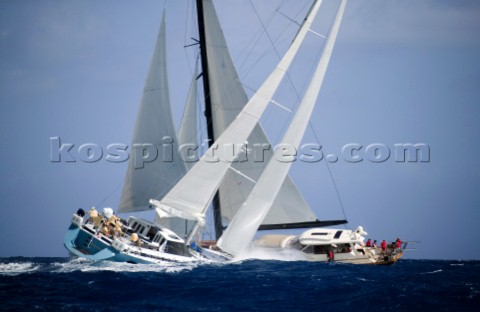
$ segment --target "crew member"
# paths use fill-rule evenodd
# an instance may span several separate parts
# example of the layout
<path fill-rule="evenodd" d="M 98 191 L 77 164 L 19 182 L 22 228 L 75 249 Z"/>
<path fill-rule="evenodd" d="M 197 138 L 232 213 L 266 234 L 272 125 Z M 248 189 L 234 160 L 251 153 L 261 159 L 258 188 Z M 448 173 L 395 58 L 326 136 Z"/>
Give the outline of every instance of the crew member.
<path fill-rule="evenodd" d="M 381 246 L 382 252 L 385 252 L 387 247 L 387 244 L 385 240 L 384 239 L 381 243 Z"/>
<path fill-rule="evenodd" d="M 396 242 L 396 244 L 397 248 L 401 249 L 402 242 L 399 237 L 397 237 Z"/>

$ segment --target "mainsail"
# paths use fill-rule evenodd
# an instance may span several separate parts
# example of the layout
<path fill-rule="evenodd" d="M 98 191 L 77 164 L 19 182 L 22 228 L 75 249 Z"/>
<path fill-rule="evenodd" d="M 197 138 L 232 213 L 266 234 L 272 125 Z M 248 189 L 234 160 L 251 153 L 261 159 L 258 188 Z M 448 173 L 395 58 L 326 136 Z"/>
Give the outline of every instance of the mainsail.
<path fill-rule="evenodd" d="M 273 199 L 277 196 L 281 188 L 281 182 L 286 177 L 293 162 L 282 162 L 272 159 L 261 176 L 247 199 L 233 219 L 229 226 L 218 241 L 216 245 L 223 250 L 235 256 L 244 251 L 251 242 L 258 228 L 267 214 L 273 203 Z M 299 147 L 317 99 L 328 65 L 333 48 L 338 32 L 347 0 L 342 0 L 329 37 L 315 72 L 298 109 L 290 125 L 281 142 L 290 146 Z"/>
<path fill-rule="evenodd" d="M 145 210 L 149 209 L 149 199 L 162 197 L 185 173 L 185 166 L 178 153 L 178 142 L 170 106 L 169 90 L 167 74 L 165 15 L 164 11 L 160 28 L 148 75 L 145 84 L 139 112 L 137 118 L 132 141 L 132 148 L 125 179 L 119 209 L 120 213 Z"/>
<path fill-rule="evenodd" d="M 170 191 L 161 201 L 150 201 L 154 205 L 163 210 L 183 218 L 204 222 L 205 212 L 215 193 L 230 167 L 231 163 L 239 151 L 234 152 L 233 157 L 221 150 L 226 146 L 245 142 L 251 134 L 278 87 L 305 37 L 314 18 L 318 11 L 321 1 L 315 1 L 310 11 L 289 48 L 277 66 L 264 83 L 252 97 L 235 119 L 221 135 L 216 140 L 216 145 L 210 148 L 201 159 Z"/>

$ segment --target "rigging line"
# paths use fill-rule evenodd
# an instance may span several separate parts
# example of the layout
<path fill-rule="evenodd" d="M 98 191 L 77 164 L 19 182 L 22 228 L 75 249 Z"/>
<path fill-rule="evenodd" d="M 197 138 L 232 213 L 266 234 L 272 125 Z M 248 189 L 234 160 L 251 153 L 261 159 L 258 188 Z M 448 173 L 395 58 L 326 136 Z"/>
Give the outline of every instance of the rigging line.
<path fill-rule="evenodd" d="M 258 20 L 262 26 L 263 32 L 260 29 L 254 37 L 258 36 L 255 43 L 252 44 L 252 48 L 241 65 L 239 69 L 241 69 L 245 64 L 249 56 L 253 53 L 253 49 L 262 38 L 262 33 L 265 33 L 269 40 L 271 45 L 270 47 L 266 49 L 262 56 L 254 63 L 252 65 L 249 70 L 246 71 L 245 76 L 249 74 L 251 70 L 255 68 L 255 65 L 261 61 L 273 49 L 280 60 L 281 56 L 276 48 L 275 42 L 278 42 L 283 34 L 287 31 L 288 25 L 277 35 L 275 39 L 272 39 L 267 30 L 267 28 L 273 20 L 276 14 L 284 4 L 286 0 L 282 1 L 268 18 L 264 22 L 261 18 L 253 3 L 252 4 L 251 0 L 249 2 Z M 305 6 L 305 4 L 301 9 L 295 16 L 296 18 L 298 15 Z M 286 38 L 281 41 L 284 41 L 291 38 Z"/>
<path fill-rule="evenodd" d="M 337 196 L 345 221 L 347 219 L 343 203 L 340 196 L 339 190 L 330 168 L 328 164 L 328 162 L 325 158 L 325 164 L 327 168 L 329 174 Z M 316 141 L 320 146 L 320 142 L 316 133 L 313 127 L 311 122 L 309 120 L 309 125 L 310 129 L 311 129 Z"/>
<path fill-rule="evenodd" d="M 244 58 L 243 62 L 241 62 L 239 67 L 238 68 L 239 71 L 242 71 L 242 69 L 245 65 L 247 61 L 250 57 L 258 43 L 261 40 L 262 36 L 262 29 L 258 29 L 254 35 L 253 35 L 250 43 L 246 44 L 243 50 L 239 53 L 239 57 L 237 58 Z M 275 15 L 274 11 L 266 20 L 266 25 L 269 25 L 272 21 Z M 251 47 L 248 53 L 246 51 L 248 47 Z M 246 57 L 242 57 L 242 56 L 245 52 L 246 53 Z M 250 1 L 250 4 L 253 8 L 253 5 Z M 251 69 L 246 72 L 248 73 Z"/>
<path fill-rule="evenodd" d="M 186 48 L 192 46 L 196 45 L 196 43 L 192 44 L 187 44 L 187 37 L 190 37 L 189 39 L 198 42 L 198 40 L 194 39 L 189 35 L 194 33 L 195 32 L 191 29 L 195 27 L 194 23 L 191 23 L 191 27 L 189 32 L 188 30 L 189 28 L 189 21 L 196 20 L 190 15 L 194 15 L 194 11 L 192 7 L 190 5 L 190 1 L 187 1 L 187 5 L 185 15 L 184 13 L 185 18 L 184 25 L 184 53 L 190 70 L 192 74 L 194 70 L 193 67 L 192 62 L 189 56 L 188 52 Z"/>
<path fill-rule="evenodd" d="M 249 0 L 249 2 L 256 16 L 263 28 L 264 32 L 269 40 L 271 45 L 271 48 L 275 51 L 276 55 L 280 58 L 280 56 L 275 44 L 275 42 L 282 34 L 286 29 L 278 36 L 276 40 L 273 40 L 267 30 L 265 24 L 262 20 L 255 7 L 253 3 Z M 286 76 L 286 80 L 289 86 L 292 90 L 297 100 L 300 101 L 300 95 L 288 71 L 287 70 Z M 286 1 L 283 1 L 277 8 L 275 11 L 282 15 L 284 14 L 279 11 Z M 306 7 L 306 3 L 301 9 L 295 16 L 296 18 L 300 12 Z M 267 50 L 257 63 L 264 57 L 268 54 L 268 50 Z M 286 124 L 283 128 L 280 132 L 279 130 L 279 135 L 285 131 Z M 297 102 L 294 108 L 300 104 Z M 323 41 L 323 48 L 325 44 L 325 41 Z M 289 18 L 290 22 L 292 20 Z M 252 70 L 254 67 L 252 65 Z"/>
<path fill-rule="evenodd" d="M 302 25 L 295 20 L 289 17 L 285 14 L 282 12 L 278 10 L 277 12 L 281 15 L 288 19 L 288 20 L 292 22 L 298 26 L 300 26 Z"/>
<path fill-rule="evenodd" d="M 249 2 L 254 11 L 255 14 L 263 29 L 265 34 L 270 42 L 271 46 L 273 49 L 278 58 L 280 59 L 281 57 L 270 35 L 268 32 L 264 23 L 260 17 L 257 10 L 253 4 L 251 0 L 249 0 Z"/>
<path fill-rule="evenodd" d="M 277 7 L 269 17 L 265 19 L 265 23 L 260 19 L 259 14 L 256 14 L 263 29 L 259 29 L 256 34 L 252 38 L 252 43 L 245 46 L 252 46 L 249 52 L 244 59 L 239 68 L 239 72 L 244 67 L 252 53 L 254 52 L 254 48 L 258 45 L 258 43 L 262 38 L 262 33 L 267 33 L 266 28 L 271 24 L 275 17 L 276 12 L 282 7 L 287 0 L 283 0 Z M 268 55 L 275 46 L 273 43 L 269 48 L 267 48 L 259 58 L 242 75 L 246 77 L 256 66 L 262 59 Z M 291 40 L 290 37 L 282 39 L 281 38 L 284 33 L 289 29 L 287 24 L 279 33 L 274 40 L 270 40 L 270 42 L 277 42 L 281 39 L 281 42 L 288 40 Z M 252 8 L 256 13 L 256 9 L 252 2 L 249 2 Z M 296 18 L 301 12 L 304 6 L 295 15 Z M 254 39 L 257 37 L 256 41 Z M 239 55 L 243 54 L 243 50 L 241 54 Z"/>
<path fill-rule="evenodd" d="M 96 205 L 96 207 L 100 207 L 106 200 L 112 196 L 115 191 L 117 191 L 117 190 L 123 183 L 123 181 L 122 181 L 116 185 L 113 189 L 101 202 Z"/>
<path fill-rule="evenodd" d="M 347 219 L 343 203 L 341 199 L 337 184 L 336 183 L 330 168 L 328 164 L 328 162 L 325 158 L 325 164 L 329 173 L 330 176 L 340 205 L 345 219 Z M 320 140 L 319 142 L 318 136 L 311 122 L 309 120 L 309 127 L 311 130 L 315 138 L 316 142 L 320 145 Z M 333 27 L 332 23 L 328 32 L 328 36 L 329 36 Z"/>
<path fill-rule="evenodd" d="M 295 103 L 293 108 L 292 111 L 297 109 L 300 104 L 301 101 L 300 94 L 295 86 L 291 80 L 291 78 L 288 73 L 286 75 L 288 79 L 289 83 L 289 87 L 291 88 L 294 93 L 294 94 L 297 99 L 297 103 Z M 309 71 L 305 76 L 305 78 L 303 82 L 303 86 L 299 87 L 302 91 L 303 92 L 306 88 L 312 76 L 315 67 L 311 67 Z M 320 59 L 323 53 L 323 51 L 325 47 L 326 42 L 325 39 L 322 43 L 321 49 L 317 52 L 316 56 L 312 59 L 318 60 Z M 289 123 L 284 123 L 282 129 L 278 132 L 278 136 L 279 138 L 281 134 L 285 132 L 287 127 Z M 290 114 L 290 119 L 292 119 L 294 115 Z"/>

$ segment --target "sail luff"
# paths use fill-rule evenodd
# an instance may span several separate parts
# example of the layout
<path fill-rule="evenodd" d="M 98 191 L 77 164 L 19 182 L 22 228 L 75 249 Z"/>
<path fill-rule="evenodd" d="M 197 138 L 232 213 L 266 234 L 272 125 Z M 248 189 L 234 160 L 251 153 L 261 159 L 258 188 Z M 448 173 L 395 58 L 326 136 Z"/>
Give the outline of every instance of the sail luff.
<path fill-rule="evenodd" d="M 219 147 L 221 149 L 234 143 L 242 143 L 246 141 L 253 130 L 270 101 L 285 75 L 286 71 L 292 62 L 306 36 L 310 26 L 318 11 L 321 1 L 314 1 L 312 8 L 301 27 L 300 30 L 287 51 L 276 67 L 267 79 L 249 101 L 233 123 L 226 129 L 200 160 L 176 185 L 161 201 L 160 209 L 163 206 L 168 206 L 167 210 L 176 209 L 194 215 L 203 215 L 231 164 L 228 158 L 224 155 L 220 156 L 220 160 L 215 162 L 214 153 Z M 235 150 L 233 156 L 238 155 L 239 151 Z"/>
<path fill-rule="evenodd" d="M 225 231 L 221 238 L 217 241 L 217 246 L 226 252 L 231 254 L 237 256 L 247 249 L 253 239 L 255 234 L 270 208 L 282 185 L 281 181 L 285 179 L 293 162 L 284 162 L 273 159 L 268 162 L 267 167 L 247 199 Z M 281 142 L 290 146 L 299 146 L 314 108 L 328 65 L 346 4 L 346 0 L 342 0 L 329 37 L 326 44 L 323 52 L 311 81 L 299 107 L 290 125 Z"/>

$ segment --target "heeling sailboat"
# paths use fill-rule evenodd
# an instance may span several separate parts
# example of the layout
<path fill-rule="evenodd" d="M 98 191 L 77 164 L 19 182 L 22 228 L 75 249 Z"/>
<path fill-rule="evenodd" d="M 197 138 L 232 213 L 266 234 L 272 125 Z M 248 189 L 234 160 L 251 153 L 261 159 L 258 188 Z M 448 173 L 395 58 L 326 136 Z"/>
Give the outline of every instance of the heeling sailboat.
<path fill-rule="evenodd" d="M 210 192 L 201 213 L 194 213 L 173 209 L 157 209 L 157 222 L 153 223 L 148 221 L 133 217 L 123 220 L 113 215 L 113 211 L 106 209 L 101 215 L 94 209 L 90 214 L 90 218 L 84 220 L 85 212 L 81 209 L 75 214 L 64 241 L 66 248 L 78 256 L 96 260 L 103 259 L 134 262 L 190 261 L 194 258 L 202 258 L 201 254 L 190 248 L 189 244 L 197 230 L 203 227 L 206 209 L 217 189 L 221 188 L 222 198 L 218 201 L 228 203 L 224 205 L 223 217 L 227 219 L 232 217 L 251 188 L 245 182 L 246 188 L 239 187 L 238 177 L 234 176 L 224 177 L 231 163 L 223 167 L 221 178 L 216 174 L 206 179 Z M 129 162 L 120 204 L 119 213 L 147 210 L 152 209 L 148 201 L 152 198 L 165 198 L 163 195 L 174 186 L 178 190 L 179 183 L 192 184 L 192 178 L 180 179 L 187 169 L 177 153 L 173 153 L 171 161 L 150 162 L 143 159 L 151 157 L 150 153 L 160 150 L 163 144 L 172 144 L 175 152 L 182 142 L 177 139 L 170 110 L 167 73 L 167 63 L 165 45 L 166 31 L 164 12 L 155 50 L 147 78 L 134 132 L 132 148 L 132 157 Z M 223 132 L 245 105 L 247 98 L 238 81 L 212 2 L 208 0 L 197 1 L 199 18 L 204 23 L 199 23 L 202 45 L 203 77 L 209 77 L 205 94 L 211 104 L 212 117 L 209 123 L 216 134 L 223 139 L 220 144 L 239 141 Z M 286 206 L 287 200 L 280 201 L 279 208 L 273 208 L 273 220 L 277 222 L 304 220 L 315 222 L 315 217 L 300 195 L 291 181 L 287 179 L 285 183 L 285 194 L 297 201 L 294 208 Z M 251 119 L 243 141 L 251 136 L 256 142 L 269 143 L 256 121 Z M 243 170 L 253 177 L 258 177 L 263 169 L 262 165 L 250 161 L 251 168 L 243 163 Z M 278 85 L 288 65 L 285 61 L 275 71 L 272 79 Z M 288 63 L 292 60 L 303 38 L 298 35 L 289 51 Z M 233 184 L 239 197 L 233 198 L 227 188 Z M 212 164 L 207 171 L 211 173 L 216 171 L 218 162 Z M 195 183 L 195 173 L 193 180 L 194 188 L 204 183 Z M 204 251 L 210 258 L 213 252 Z M 183 125 L 192 125 L 184 120 Z M 173 199 L 172 190 L 168 199 Z M 210 180 L 215 184 L 212 190 Z M 255 98 L 263 98 L 261 93 Z M 200 161 L 193 169 L 205 161 Z M 186 118 L 192 113 L 185 113 Z M 243 123 L 236 121 L 237 125 Z"/>
<path fill-rule="evenodd" d="M 215 215 L 217 238 L 223 229 L 222 216 L 227 222 L 233 220 L 255 184 L 250 182 L 261 179 L 263 170 L 273 153 L 268 153 L 266 161 L 262 163 L 252 161 L 240 162 L 234 161 L 240 149 L 233 153 L 219 153 L 220 162 L 209 161 L 217 147 L 245 141 L 269 144 L 258 122 L 260 117 L 272 98 L 307 33 L 311 22 L 318 11 L 321 1 L 315 1 L 289 49 L 272 74 L 248 102 L 233 65 L 211 0 L 197 0 L 202 56 L 202 67 L 207 111 L 210 107 L 209 136 L 215 143 L 200 160 L 185 174 L 187 168 L 175 152 L 171 162 L 142 162 L 132 157 L 126 175 L 119 212 L 150 210 L 152 205 L 156 206 L 157 217 L 154 223 L 133 217 L 121 221 L 106 209 L 103 217 L 94 211 L 88 220 L 83 220 L 84 211 L 80 211 L 75 215 L 65 238 L 65 246 L 74 254 L 91 259 L 151 263 L 190 261 L 206 258 L 218 260 L 224 259 L 223 255 L 210 250 L 190 248 L 190 243 L 203 227 L 207 209 L 212 200 L 221 204 Z M 173 144 L 174 151 L 183 143 L 181 138 L 196 136 L 192 134 L 176 136 L 170 109 L 166 69 L 165 36 L 165 19 L 163 15 L 158 39 L 144 91 L 133 138 L 133 155 L 150 156 L 151 150 L 161 150 L 162 144 Z M 273 201 L 262 220 L 266 228 L 315 226 L 346 223 L 346 220 L 319 222 L 286 174 L 278 187 L 280 191 L 269 201 Z M 180 134 L 187 133 L 196 128 L 191 112 L 192 100 L 188 102 Z M 118 226 L 99 225 L 103 218 L 105 224 L 114 223 Z M 235 223 L 231 223 L 227 229 L 233 229 Z M 193 81 L 191 90 L 195 90 Z M 220 189 L 219 195 L 214 194 Z"/>

